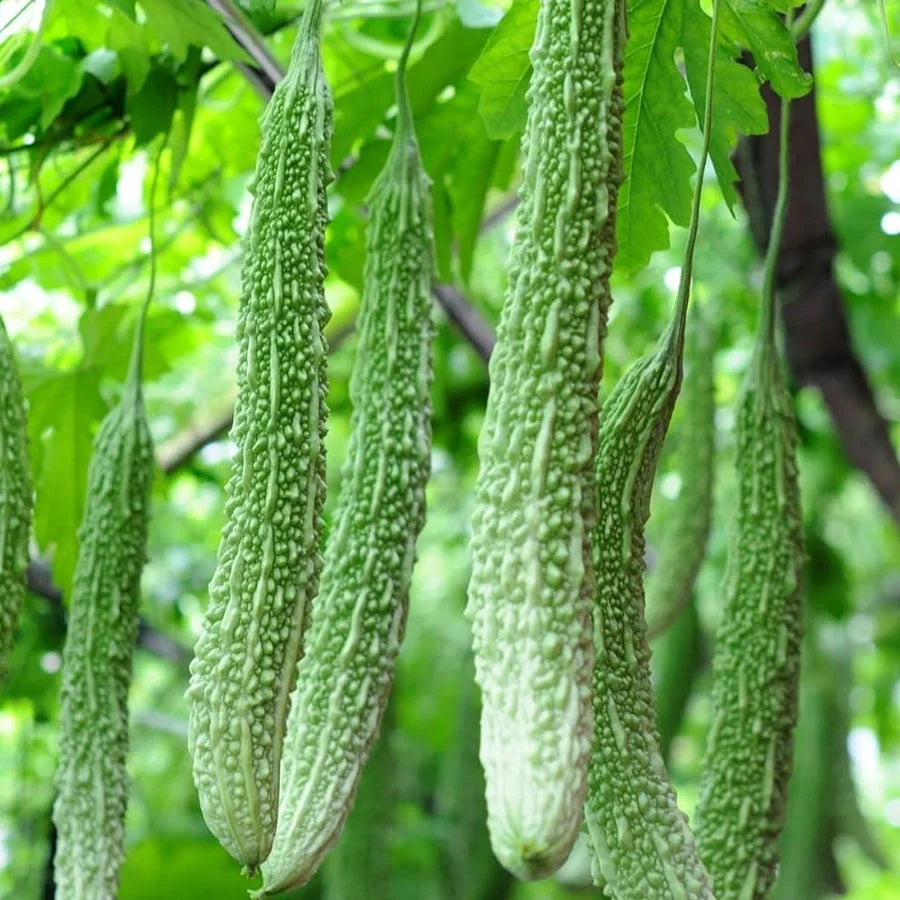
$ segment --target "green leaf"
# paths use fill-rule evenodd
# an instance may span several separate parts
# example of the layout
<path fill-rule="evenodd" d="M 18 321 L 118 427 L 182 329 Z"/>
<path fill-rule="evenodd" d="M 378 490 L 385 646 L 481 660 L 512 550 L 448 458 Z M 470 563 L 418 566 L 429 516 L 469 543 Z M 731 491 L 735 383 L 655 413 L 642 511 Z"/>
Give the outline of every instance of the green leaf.
<path fill-rule="evenodd" d="M 456 11 L 459 19 L 467 28 L 490 28 L 496 26 L 504 13 L 494 5 L 478 0 L 456 0 Z"/>
<path fill-rule="evenodd" d="M 749 49 L 763 78 L 769 81 L 776 92 L 786 98 L 795 98 L 808 93 L 812 83 L 812 78 L 799 67 L 796 48 L 790 32 L 769 0 L 725 0 L 720 11 L 721 30 L 724 36 Z"/>
<path fill-rule="evenodd" d="M 176 107 L 178 95 L 178 89 L 174 74 L 166 67 L 156 64 L 152 68 L 139 91 L 128 98 L 127 106 L 137 147 L 146 144 L 159 134 L 165 133 L 169 130 Z"/>
<path fill-rule="evenodd" d="M 222 59 L 248 61 L 245 54 L 232 38 L 218 14 L 202 0 L 140 0 L 140 4 L 146 14 L 148 27 L 180 62 L 186 58 L 190 46 L 207 47 Z"/>
<path fill-rule="evenodd" d="M 201 53 L 195 47 L 189 55 L 187 60 L 178 72 L 177 79 L 179 86 L 177 112 L 173 120 L 169 140 L 169 144 L 172 154 L 168 188 L 170 193 L 174 190 L 183 164 L 187 156 L 195 112 L 202 64 Z"/>
<path fill-rule="evenodd" d="M 96 367 L 123 377 L 131 350 L 130 340 L 123 333 L 122 324 L 130 312 L 128 304 L 107 304 L 100 309 L 86 309 L 79 320 L 78 326 L 83 348 L 82 367 Z"/>
<path fill-rule="evenodd" d="M 43 130 L 59 115 L 67 100 L 77 94 L 81 86 L 83 77 L 79 62 L 53 45 L 41 47 L 36 60 L 29 70 L 10 92 L 10 96 L 21 102 L 19 98 L 40 99 L 41 110 L 39 124 Z"/>
<path fill-rule="evenodd" d="M 676 135 L 679 130 L 691 128 L 696 120 L 690 103 L 682 91 L 684 82 L 675 62 L 675 53 L 681 41 L 682 23 L 682 0 L 637 0 L 629 8 L 629 35 L 625 58 L 623 146 L 625 181 L 620 190 L 617 217 L 618 252 L 616 266 L 630 273 L 644 266 L 653 252 L 669 246 L 667 216 L 678 225 L 687 225 L 690 211 L 690 179 L 695 169 L 692 159 Z"/>
<path fill-rule="evenodd" d="M 145 31 L 121 10 L 113 8 L 110 13 L 110 22 L 107 35 L 107 45 L 118 53 L 121 67 L 127 81 L 129 95 L 137 92 L 143 84 L 151 68 L 151 61 Z"/>
<path fill-rule="evenodd" d="M 469 78 L 481 88 L 481 99 L 478 107 L 490 137 L 496 139 L 508 138 L 524 128 L 526 113 L 526 93 L 531 73 L 531 64 L 529 53 L 534 37 L 539 0 L 513 0 L 513 4 L 504 17 L 492 32 L 483 50 L 470 71 Z"/>
<path fill-rule="evenodd" d="M 70 589 L 78 547 L 77 531 L 81 523 L 87 488 L 87 472 L 92 446 L 93 427 L 106 411 L 99 390 L 99 376 L 97 368 L 79 368 L 49 375 L 32 386 L 28 392 L 29 406 L 29 434 L 35 479 L 36 503 L 34 518 L 35 537 L 42 552 L 51 554 L 54 579 L 65 593 Z"/>
<path fill-rule="evenodd" d="M 471 85 L 462 84 L 454 98 L 452 118 L 445 115 L 439 125 L 446 135 L 446 145 L 454 150 L 441 167 L 441 176 L 450 200 L 452 230 L 455 237 L 460 276 L 466 284 L 471 274 L 474 249 L 480 230 L 487 193 L 492 180 L 502 144 L 488 136 L 483 122 L 476 112 L 478 93 Z"/>
<path fill-rule="evenodd" d="M 81 63 L 82 70 L 96 78 L 100 82 L 106 85 L 110 84 L 120 74 L 120 61 L 118 55 L 113 51 L 107 48 L 101 48 L 94 51 L 84 58 Z"/>
<path fill-rule="evenodd" d="M 764 134 L 768 128 L 768 119 L 765 105 L 760 94 L 758 81 L 750 69 L 735 59 L 738 50 L 721 41 L 717 47 L 713 112 L 710 152 L 723 197 L 731 210 L 739 198 L 734 184 L 739 179 L 730 155 L 736 146 L 739 135 Z M 682 37 L 687 78 L 698 121 L 702 123 L 705 109 L 708 59 L 708 44 L 712 20 L 694 3 L 687 3 L 684 7 Z"/>
<path fill-rule="evenodd" d="M 352 81 L 353 88 L 343 91 L 335 89 L 335 127 L 332 148 L 332 162 L 337 169 L 359 141 L 370 141 L 379 125 L 383 124 L 386 113 L 395 103 L 395 77 L 383 66 L 370 66 L 363 69 Z M 440 101 L 440 97 L 447 87 L 455 84 L 467 72 L 483 45 L 488 33 L 484 30 L 466 29 L 454 24 L 428 49 L 428 53 L 408 69 L 408 87 L 410 101 L 417 125 L 423 113 Z"/>
<path fill-rule="evenodd" d="M 220 897 L 246 897 L 249 884 L 221 847 L 213 841 L 197 839 L 187 835 L 177 836 L 167 835 L 165 840 L 146 840 L 130 849 L 122 868 L 120 895 L 121 900 L 153 900 L 162 896 L 170 900 L 190 900 L 200 895 Z"/>
<path fill-rule="evenodd" d="M 115 198 L 117 190 L 119 173 L 119 156 L 114 154 L 103 170 L 96 184 L 94 195 L 95 210 L 102 215 L 106 215 L 108 211 L 108 204 Z"/>

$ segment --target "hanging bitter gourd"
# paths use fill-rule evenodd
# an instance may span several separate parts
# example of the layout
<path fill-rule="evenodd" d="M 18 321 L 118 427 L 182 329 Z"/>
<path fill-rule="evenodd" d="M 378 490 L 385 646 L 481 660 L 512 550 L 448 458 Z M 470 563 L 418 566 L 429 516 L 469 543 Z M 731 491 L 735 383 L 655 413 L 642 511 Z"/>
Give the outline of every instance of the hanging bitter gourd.
<path fill-rule="evenodd" d="M 191 668 L 189 732 L 194 778 L 207 826 L 251 875 L 270 852 L 277 818 L 280 761 L 289 699 L 320 570 L 321 511 L 325 492 L 326 369 L 327 349 L 323 329 L 329 315 L 324 296 L 324 235 L 327 219 L 326 187 L 332 177 L 328 159 L 334 110 L 321 65 L 320 34 L 323 0 L 312 0 L 306 5 L 286 76 L 278 85 L 264 115 L 248 239 L 246 243 L 238 324 L 238 388 L 232 437 L 237 448 L 227 489 L 227 514 L 205 619 Z"/>
<path fill-rule="evenodd" d="M 802 610 L 800 584 L 803 559 L 796 460 L 796 429 L 792 405 L 773 338 L 765 336 L 758 341 L 738 404 L 737 431 L 738 508 L 730 547 L 725 586 L 725 601 L 713 658 L 713 709 L 697 811 L 697 834 L 701 855 L 708 865 L 718 899 L 750 900 L 766 897 L 774 879 L 778 860 L 777 839 L 783 823 L 791 761 L 799 662 Z"/>
<path fill-rule="evenodd" d="M 681 383 L 685 327 L 704 173 L 710 142 L 719 0 L 714 0 L 703 128 L 703 146 L 698 167 L 686 253 L 673 318 L 653 352 L 637 361 L 620 379 L 604 407 L 597 460 L 598 521 L 590 538 L 598 587 L 593 613 L 596 658 L 593 683 L 595 738 L 590 766 L 585 818 L 593 854 L 595 882 L 604 884 L 608 895 L 627 900 L 712 900 L 709 878 L 697 854 L 694 839 L 679 808 L 663 762 L 656 722 L 644 609 L 644 532 L 657 462 Z"/>
<path fill-rule="evenodd" d="M 141 571 L 145 562 L 150 490 L 153 467 L 152 443 L 144 411 L 141 386 L 141 365 L 144 315 L 142 311 L 123 397 L 104 419 L 94 441 L 88 476 L 88 490 L 70 601 L 62 667 L 60 747 L 53 818 L 57 831 L 54 873 L 57 900 L 116 900 L 119 868 L 124 854 L 124 824 L 127 801 L 128 695 L 137 629 Z"/>
<path fill-rule="evenodd" d="M 782 102 L 779 190 L 766 262 L 760 323 L 750 364 L 738 400 L 736 422 L 737 509 L 731 537 L 725 581 L 725 600 L 713 657 L 712 723 L 707 741 L 697 812 L 697 841 L 719 900 L 749 900 L 766 897 L 775 879 L 778 857 L 778 838 L 783 825 L 791 766 L 799 671 L 802 611 L 801 578 L 804 560 L 796 454 L 797 436 L 793 406 L 775 339 L 775 302 L 774 271 L 787 202 L 789 102 Z"/>
<path fill-rule="evenodd" d="M 704 642 L 696 603 L 693 597 L 679 615 L 653 645 L 651 668 L 661 755 L 664 762 L 668 761 L 672 742 L 679 733 L 694 686 L 704 666 Z"/>
<path fill-rule="evenodd" d="M 479 445 L 480 465 L 472 522 L 473 569 L 468 592 L 467 616 L 472 620 L 477 678 L 483 697 L 480 758 L 485 771 L 489 829 L 494 853 L 507 869 L 522 879 L 546 877 L 563 863 L 575 839 L 581 820 L 591 739 L 590 675 L 593 656 L 589 623 L 594 584 L 588 542 L 597 507 L 591 464 L 596 447 L 599 381 L 609 301 L 608 281 L 615 249 L 614 218 L 621 167 L 620 66 L 624 40 L 624 4 L 619 0 L 541 0 L 532 57 L 533 66 L 523 147 L 524 175 L 507 292 L 490 367 L 491 387 Z"/>
<path fill-rule="evenodd" d="M 594 677 L 594 710 L 596 739 L 591 762 L 585 817 L 595 859 L 595 877 L 604 881 L 611 895 L 624 900 L 667 898 L 712 898 L 707 877 L 697 856 L 693 838 L 678 806 L 661 755 L 649 666 L 650 654 L 644 618 L 643 572 L 644 526 L 649 513 L 649 499 L 659 454 L 679 387 L 682 320 L 678 313 L 653 352 L 640 360 L 620 379 L 604 407 L 597 462 L 597 486 L 600 503 L 599 520 L 592 536 L 597 588 L 594 621 L 596 657 Z"/>
<path fill-rule="evenodd" d="M 681 489 L 675 502 L 675 508 L 662 539 L 660 552 L 656 564 L 647 579 L 647 633 L 650 640 L 665 631 L 678 617 L 690 600 L 696 578 L 703 561 L 711 522 L 715 447 L 715 412 L 714 367 L 715 335 L 700 305 L 691 309 L 685 341 L 686 370 L 679 402 L 683 414 L 677 435 Z"/>
<path fill-rule="evenodd" d="M 32 490 L 27 447 L 26 418 L 23 395 L 13 349 L 3 322 L 0 317 L 0 684 L 6 676 L 9 654 L 17 626 L 25 590 L 25 569 L 27 564 L 32 505 Z"/>
<path fill-rule="evenodd" d="M 430 470 L 432 287 L 434 260 L 430 182 L 422 166 L 405 85 L 405 63 L 409 42 L 397 72 L 398 121 L 388 159 L 370 191 L 366 258 L 360 316 L 360 340 L 350 386 L 353 409 L 350 438 L 334 526 L 327 543 L 320 595 L 314 610 L 307 652 L 299 665 L 285 741 L 278 826 L 272 852 L 263 867 L 262 897 L 308 881 L 338 838 L 352 806 L 363 768 L 378 732 L 394 675 L 395 661 L 404 630 L 416 539 L 425 519 L 425 487 Z"/>

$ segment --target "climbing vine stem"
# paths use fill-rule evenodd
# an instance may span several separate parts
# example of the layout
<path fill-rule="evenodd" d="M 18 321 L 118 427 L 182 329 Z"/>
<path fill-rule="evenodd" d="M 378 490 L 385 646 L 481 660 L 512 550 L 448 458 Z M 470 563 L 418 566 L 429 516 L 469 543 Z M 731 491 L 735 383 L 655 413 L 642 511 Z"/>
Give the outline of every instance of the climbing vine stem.
<path fill-rule="evenodd" d="M 693 198 L 684 260 L 679 283 L 674 321 L 674 326 L 671 332 L 671 339 L 678 348 L 682 347 L 692 277 L 693 259 L 699 224 L 701 199 L 704 176 L 710 150 L 714 84 L 720 0 L 713 0 L 709 53 L 703 120 L 703 135 L 701 151 L 698 163 L 697 176 Z"/>
<path fill-rule="evenodd" d="M 776 299 L 776 267 L 785 224 L 789 189 L 789 142 L 790 120 L 790 100 L 782 98 L 780 105 L 780 122 L 778 158 L 779 164 L 777 197 L 771 225 L 764 267 L 760 329 L 766 340 L 774 342 L 774 330 Z M 790 10 L 787 15 L 787 21 L 790 26 Z"/>

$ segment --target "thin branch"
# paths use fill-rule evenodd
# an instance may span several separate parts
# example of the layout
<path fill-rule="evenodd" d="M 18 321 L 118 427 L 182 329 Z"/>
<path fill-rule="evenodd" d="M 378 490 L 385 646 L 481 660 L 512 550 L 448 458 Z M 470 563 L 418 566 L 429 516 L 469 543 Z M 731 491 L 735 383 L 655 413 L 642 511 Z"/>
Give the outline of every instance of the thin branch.
<path fill-rule="evenodd" d="M 232 405 L 224 412 L 200 426 L 192 425 L 184 432 L 177 435 L 166 445 L 161 448 L 158 458 L 158 464 L 161 471 L 167 475 L 171 475 L 190 463 L 194 456 L 208 445 L 225 437 L 232 426 L 234 409 Z"/>
<path fill-rule="evenodd" d="M 502 223 L 519 206 L 519 196 L 516 194 L 506 199 L 496 208 L 484 218 L 480 226 L 480 232 L 484 233 L 492 229 Z"/>
<path fill-rule="evenodd" d="M 433 291 L 434 295 L 450 320 L 482 360 L 486 363 L 489 359 L 495 343 L 495 336 L 491 327 L 468 298 L 455 286 L 447 284 L 435 284 Z"/>
<path fill-rule="evenodd" d="M 434 296 L 450 320 L 483 361 L 489 359 L 495 340 L 492 329 L 474 305 L 462 292 L 452 285 L 440 284 L 434 286 Z M 209 444 L 222 438 L 230 429 L 233 418 L 233 406 L 217 417 L 202 424 L 190 426 L 184 433 L 177 436 L 159 453 L 159 464 L 162 471 L 171 475 L 190 463 L 194 456 Z M 241 19 L 240 24 L 231 31 L 237 41 L 254 62 L 256 69 L 261 72 L 267 70 L 273 75 L 271 57 L 261 52 L 264 45 L 249 23 Z M 486 221 L 485 227 L 491 227 L 512 211 L 518 203 L 517 198 L 511 198 L 503 203 Z M 230 0 L 206 0 L 210 5 L 227 19 L 231 16 L 226 10 L 231 8 Z M 336 350 L 348 335 L 339 332 L 330 338 L 331 349 Z M 255 76 L 242 69 L 245 76 L 252 81 Z"/>
<path fill-rule="evenodd" d="M 104 143 L 75 167 L 52 192 L 47 198 L 42 197 L 40 189 L 40 183 L 37 181 L 38 207 L 33 218 L 12 235 L 6 239 L 7 243 L 17 239 L 32 230 L 39 230 L 44 211 L 54 202 L 61 193 L 65 190 L 97 160 L 108 148 L 117 136 L 113 134 Z"/>
<path fill-rule="evenodd" d="M 237 44 L 243 48 L 254 64 L 250 65 L 239 61 L 234 64 L 238 69 L 264 99 L 268 99 L 277 83 L 283 76 L 283 72 L 278 62 L 270 52 L 265 43 L 249 21 L 231 0 L 207 0 L 209 6 L 221 15 L 224 21 L 225 26 Z"/>
<path fill-rule="evenodd" d="M 225 437 L 230 429 L 233 421 L 234 407 L 232 403 L 217 416 L 198 425 L 191 425 L 185 431 L 178 434 L 162 447 L 158 455 L 158 465 L 161 471 L 167 475 L 171 475 L 188 465 L 195 455 L 205 447 Z M 355 323 L 352 322 L 337 328 L 328 336 L 329 352 L 336 352 L 355 330 Z"/>
<path fill-rule="evenodd" d="M 433 290 L 434 295 L 449 319 L 485 364 L 489 360 L 495 341 L 495 336 L 490 325 L 465 294 L 452 285 L 436 284 Z M 189 464 L 195 455 L 208 445 L 224 437 L 230 428 L 233 420 L 233 405 L 216 417 L 202 424 L 190 426 L 161 449 L 158 459 L 159 468 L 168 475 L 172 475 Z M 329 339 L 331 352 L 336 350 L 350 334 L 353 326 L 347 326 L 344 330 L 338 331 Z"/>
<path fill-rule="evenodd" d="M 192 657 L 192 650 L 160 632 L 141 618 L 139 622 L 137 646 L 158 657 L 180 665 L 186 666 Z M 26 571 L 26 586 L 31 593 L 48 601 L 56 608 L 60 616 L 64 615 L 62 590 L 54 583 L 49 566 L 43 560 L 31 560 Z"/>
<path fill-rule="evenodd" d="M 814 81 L 813 91 L 792 102 L 789 163 L 792 186 L 783 243 L 778 259 L 776 277 L 787 356 L 795 383 L 815 387 L 821 394 L 849 463 L 868 478 L 893 519 L 900 524 L 900 463 L 886 419 L 879 410 L 875 395 L 852 339 L 845 301 L 835 276 L 834 260 L 838 245 L 829 214 L 822 166 Z M 771 124 L 770 133 L 748 139 L 736 158 L 754 242 L 762 253 L 769 232 L 777 191 L 780 101 L 767 86 L 763 90 Z M 808 36 L 798 43 L 799 62 L 808 73 L 814 73 L 811 43 Z"/>

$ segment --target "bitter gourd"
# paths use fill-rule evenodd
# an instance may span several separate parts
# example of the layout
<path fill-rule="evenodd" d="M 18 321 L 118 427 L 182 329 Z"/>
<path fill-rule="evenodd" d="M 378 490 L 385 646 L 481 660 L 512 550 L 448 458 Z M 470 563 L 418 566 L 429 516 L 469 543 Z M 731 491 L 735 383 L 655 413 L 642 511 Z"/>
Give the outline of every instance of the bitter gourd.
<path fill-rule="evenodd" d="M 711 523 L 715 445 L 715 412 L 714 367 L 715 336 L 699 305 L 691 309 L 685 341 L 686 368 L 679 404 L 683 414 L 677 435 L 681 489 L 675 502 L 675 509 L 662 540 L 657 562 L 647 580 L 647 638 L 652 640 L 672 624 L 690 600 L 696 578 L 702 564 Z"/>
<path fill-rule="evenodd" d="M 694 839 L 678 806 L 661 754 L 649 665 L 650 653 L 644 616 L 644 532 L 657 462 L 681 383 L 684 336 L 704 172 L 710 142 L 719 0 L 714 0 L 703 128 L 703 145 L 698 166 L 686 252 L 674 315 L 653 352 L 638 360 L 620 379 L 604 407 L 597 459 L 598 520 L 591 541 L 598 590 L 593 612 L 596 658 L 593 683 L 595 738 L 590 766 L 585 819 L 594 857 L 595 883 L 604 885 L 607 894 L 625 900 L 712 900 L 709 878 L 697 854 Z"/>
<path fill-rule="evenodd" d="M 270 852 L 277 819 L 280 762 L 289 698 L 320 570 L 321 511 L 325 492 L 326 369 L 327 349 L 323 329 L 329 315 L 324 296 L 324 233 L 327 221 L 326 187 L 332 177 L 328 159 L 334 110 L 321 65 L 320 42 L 322 0 L 311 0 L 306 6 L 285 78 L 278 85 L 264 115 L 249 234 L 245 247 L 238 326 L 239 355 L 238 388 L 232 437 L 237 448 L 227 489 L 226 519 L 202 631 L 191 667 L 189 736 L 194 778 L 207 826 L 251 875 Z"/>
<path fill-rule="evenodd" d="M 58 833 L 54 869 L 57 900 L 116 900 L 118 874 L 124 851 L 124 824 L 127 801 L 128 695 L 137 629 L 141 571 L 145 560 L 153 452 L 142 399 L 141 376 L 143 312 L 123 397 L 103 421 L 95 439 L 88 475 L 88 491 L 72 588 L 62 668 L 60 747 L 53 818 Z"/>
<path fill-rule="evenodd" d="M 644 525 L 648 516 L 650 494 L 659 454 L 680 384 L 680 320 L 677 315 L 652 353 L 641 359 L 620 379 L 604 407 L 597 462 L 597 485 L 601 513 L 593 535 L 594 564 L 597 575 L 597 596 L 594 612 L 595 667 L 594 674 L 595 745 L 591 762 L 585 817 L 594 853 L 596 879 L 602 878 L 612 896 L 634 900 L 641 898 L 712 898 L 707 876 L 696 854 L 693 838 L 678 805 L 661 756 L 649 667 L 650 653 L 644 618 L 643 569 Z"/>
<path fill-rule="evenodd" d="M 591 741 L 590 673 L 593 656 L 589 623 L 594 584 L 588 541 L 597 510 L 591 463 L 596 449 L 599 380 L 609 301 L 608 279 L 615 250 L 614 218 L 621 167 L 621 56 L 624 40 L 624 4 L 619 0 L 542 0 L 531 55 L 533 66 L 523 147 L 524 175 L 508 287 L 490 367 L 490 391 L 479 446 L 480 465 L 472 522 L 472 567 L 466 615 L 472 620 L 477 678 L 483 697 L 480 759 L 485 770 L 489 828 L 494 854 L 508 870 L 524 880 L 548 876 L 565 861 L 580 827 Z"/>
<path fill-rule="evenodd" d="M 353 409 L 350 438 L 334 527 L 327 543 L 320 596 L 316 602 L 307 651 L 300 664 L 288 724 L 281 778 L 281 801 L 277 831 L 271 854 L 263 866 L 262 897 L 308 881 L 337 840 L 353 803 L 361 773 L 377 733 L 394 676 L 395 660 L 403 634 L 417 536 L 424 522 L 426 484 L 430 470 L 432 287 L 434 263 L 430 182 L 422 166 L 404 79 L 407 45 L 397 73 L 398 117 L 388 161 L 370 191 L 366 258 L 359 327 L 360 339 L 350 387 Z"/>
<path fill-rule="evenodd" d="M 712 722 L 707 741 L 697 812 L 697 835 L 701 856 L 708 865 L 718 900 L 750 900 L 767 896 L 775 877 L 778 858 L 778 837 L 783 825 L 792 758 L 793 729 L 796 717 L 802 614 L 801 579 L 804 557 L 796 454 L 797 434 L 793 407 L 775 340 L 775 268 L 787 204 L 789 101 L 781 102 L 779 187 L 765 267 L 760 321 L 752 355 L 737 404 L 736 429 L 737 507 L 726 566 L 724 611 L 717 631 L 713 662 Z"/>
<path fill-rule="evenodd" d="M 28 560 L 28 543 L 30 531 L 32 506 L 32 489 L 27 449 L 26 418 L 23 395 L 13 349 L 3 322 L 0 317 L 0 684 L 6 676 L 9 654 L 17 626 L 25 590 L 25 570 Z"/>
<path fill-rule="evenodd" d="M 725 603 L 713 658 L 713 710 L 697 811 L 697 835 L 701 854 L 709 868 L 718 899 L 750 900 L 767 896 L 777 871 L 777 839 L 783 823 L 791 761 L 800 649 L 802 548 L 796 461 L 796 430 L 792 407 L 775 345 L 768 338 L 758 341 L 738 405 L 737 436 L 738 504 L 725 582 Z"/>
<path fill-rule="evenodd" d="M 795 721 L 802 609 L 800 584 L 803 559 L 796 460 L 796 428 L 792 405 L 773 338 L 764 337 L 758 340 L 737 408 L 737 448 L 738 504 L 725 582 L 725 603 L 713 658 L 713 714 L 704 761 L 697 815 L 700 852 L 708 864 L 718 898 L 765 898 L 773 882 L 777 865 L 777 838 L 783 823 L 792 752 L 792 729 Z"/>
<path fill-rule="evenodd" d="M 661 753 L 664 762 L 668 761 L 672 742 L 680 731 L 686 709 L 699 674 L 704 667 L 704 643 L 696 603 L 692 598 L 676 619 L 653 645 L 651 668 Z"/>

